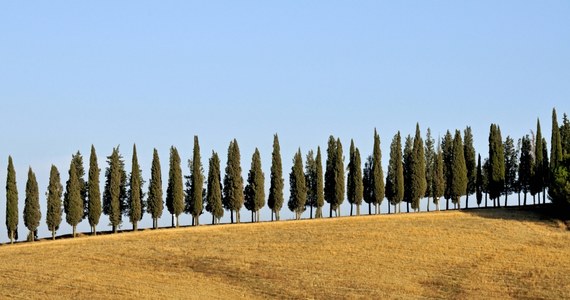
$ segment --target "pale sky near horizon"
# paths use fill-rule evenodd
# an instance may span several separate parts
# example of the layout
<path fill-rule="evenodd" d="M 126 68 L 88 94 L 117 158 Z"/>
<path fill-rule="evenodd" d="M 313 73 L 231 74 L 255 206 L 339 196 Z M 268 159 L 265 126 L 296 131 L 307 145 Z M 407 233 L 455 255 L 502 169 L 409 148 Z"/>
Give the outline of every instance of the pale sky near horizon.
<path fill-rule="evenodd" d="M 384 169 L 386 169 L 391 139 L 398 130 L 404 135 L 412 134 L 418 121 L 424 134 L 429 126 L 434 137 L 443 136 L 446 130 L 473 128 L 476 150 L 486 157 L 489 124 L 499 123 L 504 138 L 509 135 L 517 139 L 535 129 L 537 117 L 541 120 L 543 133 L 550 143 L 551 111 L 556 106 L 560 121 L 564 112 L 570 113 L 570 1 L 167 1 L 113 1 L 81 2 L 51 1 L 47 2 L 5 2 L 0 5 L 0 141 L 0 181 L 5 185 L 8 154 L 12 155 L 16 167 L 20 207 L 20 237 L 27 233 L 22 217 L 28 166 L 33 167 L 38 179 L 42 212 L 40 236 L 48 235 L 45 219 L 45 200 L 50 164 L 56 164 L 65 183 L 72 153 L 81 150 L 87 170 L 90 144 L 96 147 L 103 176 L 106 156 L 119 144 L 129 171 L 132 147 L 136 142 L 144 179 L 148 181 L 153 147 L 159 150 L 166 191 L 169 146 L 176 145 L 182 157 L 184 175 L 188 175 L 187 160 L 192 154 L 193 135 L 199 135 L 203 165 L 206 169 L 212 149 L 220 154 L 224 170 L 229 140 L 237 138 L 241 152 L 243 178 L 247 177 L 254 148 L 259 147 L 268 191 L 273 133 L 280 136 L 287 203 L 292 154 L 300 147 L 303 153 L 320 145 L 324 154 L 329 134 L 340 137 L 346 154 L 352 137 L 364 157 L 371 153 L 374 127 L 381 136 Z M 5 188 L 0 195 L 0 242 L 5 240 Z M 71 232 L 63 217 L 60 235 Z M 166 208 L 160 226 L 171 224 Z M 108 220 L 103 216 L 98 229 L 107 230 Z M 285 218 L 293 217 L 285 204 L 281 214 Z M 89 231 L 88 221 L 84 219 L 78 230 Z M 269 220 L 269 208 L 262 209 L 262 220 Z M 205 212 L 200 221 L 207 224 L 212 218 Z M 250 214 L 244 208 L 241 218 L 249 222 Z M 141 227 L 152 225 L 146 214 Z M 188 224 L 191 217 L 184 215 L 180 222 Z M 132 228 L 125 216 L 123 228 Z M 345 201 L 343 215 L 349 211 Z"/>

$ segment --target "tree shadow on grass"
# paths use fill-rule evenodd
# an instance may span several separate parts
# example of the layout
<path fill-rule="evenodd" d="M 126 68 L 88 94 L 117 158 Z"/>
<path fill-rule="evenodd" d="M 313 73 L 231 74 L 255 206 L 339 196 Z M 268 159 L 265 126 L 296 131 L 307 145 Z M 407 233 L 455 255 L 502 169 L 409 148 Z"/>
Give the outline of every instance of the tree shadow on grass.
<path fill-rule="evenodd" d="M 498 208 L 478 208 L 463 210 L 461 211 L 464 213 L 484 218 L 520 221 L 546 223 L 544 224 L 552 225 L 570 230 L 570 214 L 565 210 L 553 204 L 546 204 L 523 206 L 506 207 Z"/>

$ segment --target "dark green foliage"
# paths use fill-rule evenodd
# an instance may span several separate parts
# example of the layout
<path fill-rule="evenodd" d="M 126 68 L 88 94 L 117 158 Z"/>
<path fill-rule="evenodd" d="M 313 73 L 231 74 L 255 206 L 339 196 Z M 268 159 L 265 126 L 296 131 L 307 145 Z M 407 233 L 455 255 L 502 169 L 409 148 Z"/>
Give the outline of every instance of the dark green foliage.
<path fill-rule="evenodd" d="M 561 131 L 558 125 L 556 110 L 553 107 L 552 118 L 552 128 L 551 141 L 550 164 L 550 171 L 553 172 L 556 168 L 558 164 L 562 159 L 562 143 L 560 131 Z"/>
<path fill-rule="evenodd" d="M 505 186 L 504 190 L 505 198 L 505 206 L 507 206 L 507 201 L 508 195 L 518 190 L 517 185 L 518 158 L 518 154 L 514 144 L 514 140 L 508 135 L 504 144 L 505 171 Z"/>
<path fill-rule="evenodd" d="M 409 207 L 412 200 L 412 185 L 413 181 L 412 177 L 413 159 L 413 139 L 409 134 L 406 138 L 403 155 L 403 163 L 404 185 L 404 197 L 403 201 L 406 202 L 407 208 L 407 212 L 409 212 Z"/>
<path fill-rule="evenodd" d="M 29 240 L 32 241 L 35 239 L 35 233 L 40 224 L 41 216 L 39 200 L 39 189 L 35 175 L 30 166 L 28 174 L 28 179 L 26 185 L 26 193 L 24 211 L 23 210 L 24 223 L 30 232 L 29 236 Z"/>
<path fill-rule="evenodd" d="M 542 140 L 542 136 L 540 122 L 541 121 L 537 120 L 537 127 L 536 134 L 534 142 L 534 156 L 535 160 L 532 180 L 531 183 L 531 193 L 533 196 L 541 192 L 545 184 L 545 175 L 544 156 L 543 157 L 544 152 Z"/>
<path fill-rule="evenodd" d="M 130 222 L 133 224 L 133 230 L 137 230 L 138 226 L 137 225 L 142 218 L 144 210 L 144 194 L 142 190 L 143 181 L 142 176 L 142 171 L 139 165 L 138 160 L 137 154 L 136 145 L 133 145 L 133 149 L 131 169 L 129 180 L 128 205 L 127 210 Z"/>
<path fill-rule="evenodd" d="M 151 175 L 149 183 L 149 189 L 147 203 L 147 207 L 148 213 L 150 213 L 153 220 L 153 227 L 155 230 L 158 226 L 158 220 L 162 215 L 164 204 L 163 199 L 163 195 L 161 173 L 161 167 L 159 157 L 156 147 L 153 152 L 153 157 L 151 169 Z"/>
<path fill-rule="evenodd" d="M 317 187 L 317 167 L 315 158 L 313 150 L 310 150 L 306 156 L 305 175 L 305 179 L 307 187 L 307 199 L 306 204 L 310 209 L 310 218 L 313 218 L 313 207 L 316 207 L 317 203 L 318 192 Z"/>
<path fill-rule="evenodd" d="M 326 164 L 324 189 L 325 199 L 330 205 L 330 217 L 332 217 L 332 212 L 335 211 L 338 217 L 340 214 L 340 206 L 344 199 L 344 171 L 342 149 L 342 144 L 340 143 L 340 139 L 335 140 L 332 134 L 329 138 L 327 153 L 327 160 Z"/>
<path fill-rule="evenodd" d="M 473 137 L 471 127 L 467 126 L 464 132 L 464 155 L 467 172 L 467 181 L 466 198 L 466 202 L 465 206 L 467 209 L 468 205 L 469 195 L 470 195 L 476 192 L 476 172 L 477 174 L 476 165 L 476 155 L 473 143 Z"/>
<path fill-rule="evenodd" d="M 565 157 L 565 156 L 570 154 L 570 121 L 567 116 L 564 112 L 563 119 L 563 123 L 560 127 L 560 136 L 562 151 L 562 156 Z"/>
<path fill-rule="evenodd" d="M 271 210 L 271 218 L 273 221 L 273 216 L 275 215 L 276 220 L 279 220 L 279 213 L 283 205 L 284 200 L 283 191 L 284 185 L 284 181 L 282 173 L 282 162 L 280 152 L 280 147 L 277 133 L 276 135 L 275 133 L 273 142 L 272 161 L 270 179 L 270 187 L 268 201 L 268 205 Z"/>
<path fill-rule="evenodd" d="M 488 158 L 485 158 L 483 162 L 482 169 L 482 191 L 485 195 L 485 206 L 486 208 L 488 204 L 487 199 L 488 201 L 489 189 L 489 184 L 490 172 L 491 172 L 489 160 Z"/>
<path fill-rule="evenodd" d="M 207 181 L 207 185 L 206 210 L 212 214 L 212 223 L 215 224 L 219 223 L 220 218 L 222 217 L 224 212 L 222 204 L 222 186 L 221 182 L 220 161 L 217 152 L 212 152 L 212 156 L 209 161 L 208 177 Z"/>
<path fill-rule="evenodd" d="M 444 174 L 445 182 L 444 198 L 446 199 L 446 209 L 450 208 L 449 207 L 449 201 L 451 198 L 451 190 L 453 183 L 452 163 L 453 155 L 453 138 L 449 130 L 447 130 L 446 134 L 443 139 L 442 143 L 443 165 L 443 170 Z"/>
<path fill-rule="evenodd" d="M 428 198 L 427 205 L 427 211 L 430 211 L 430 198 L 433 194 L 433 180 L 434 166 L 436 155 L 434 148 L 435 142 L 431 135 L 431 131 L 429 127 L 427 130 L 425 145 L 425 165 L 426 173 L 425 171 L 426 185 L 426 190 L 423 196 Z"/>
<path fill-rule="evenodd" d="M 445 191 L 445 181 L 444 166 L 443 153 L 441 145 L 438 140 L 437 152 L 435 153 L 433 167 L 433 175 L 431 184 L 432 186 L 432 193 L 433 201 L 436 205 L 438 212 L 440 209 L 439 200 L 443 195 Z"/>
<path fill-rule="evenodd" d="M 250 170 L 248 174 L 247 184 L 245 188 L 244 194 L 245 198 L 245 207 L 252 212 L 252 222 L 259 222 L 259 211 L 265 204 L 265 195 L 264 182 L 265 178 L 262 170 L 261 163 L 261 159 L 260 154 L 257 148 L 256 148 L 252 157 L 252 161 Z"/>
<path fill-rule="evenodd" d="M 390 151 L 390 156 L 388 169 L 386 183 L 386 196 L 392 205 L 399 205 L 403 199 L 404 195 L 404 176 L 403 172 L 402 155 L 401 140 L 400 131 L 394 137 L 391 144 Z"/>
<path fill-rule="evenodd" d="M 464 149 L 461 134 L 459 130 L 456 130 L 454 139 L 453 144 L 452 171 L 453 180 L 451 190 L 451 198 L 454 205 L 460 205 L 460 197 L 466 194 L 468 182 L 467 174 L 466 165 L 464 157 Z"/>
<path fill-rule="evenodd" d="M 504 190 L 505 178 L 505 162 L 503 144 L 499 126 L 491 123 L 489 141 L 489 172 L 488 183 L 489 197 L 493 200 L 498 200 Z"/>
<path fill-rule="evenodd" d="M 119 147 L 114 148 L 111 155 L 107 157 L 108 166 L 105 175 L 106 179 L 103 197 L 103 213 L 108 215 L 110 224 L 114 233 L 116 233 L 122 222 L 122 217 L 123 211 L 125 211 L 127 206 L 126 202 L 128 197 L 126 187 L 126 172 L 124 168 L 124 161 L 119 152 Z"/>
<path fill-rule="evenodd" d="M 18 223 L 18 194 L 16 180 L 16 174 L 11 156 L 9 156 L 8 163 L 7 173 L 6 194 L 6 223 L 8 235 L 12 244 L 15 238 L 16 239 Z"/>
<path fill-rule="evenodd" d="M 72 158 L 69 171 L 70 176 L 68 181 L 67 188 L 65 193 L 66 197 L 64 197 L 64 210 L 66 214 L 66 219 L 67 223 L 71 225 L 73 229 L 73 235 L 75 238 L 76 227 L 78 223 L 82 220 L 83 214 L 83 202 L 81 196 L 81 183 L 77 175 L 77 171 L 76 164 Z"/>
<path fill-rule="evenodd" d="M 172 226 L 178 227 L 179 225 L 178 219 L 180 214 L 184 211 L 184 191 L 180 157 L 176 148 L 173 145 L 170 149 L 170 163 L 168 183 L 166 194 L 166 205 L 170 214 L 173 216 L 172 222 Z M 174 219 L 176 219 L 176 223 L 174 223 Z"/>
<path fill-rule="evenodd" d="M 415 136 L 413 142 L 412 156 L 411 165 L 411 200 L 412 208 L 417 211 L 419 208 L 420 199 L 424 196 L 427 188 L 426 175 L 426 168 L 424 146 L 420 131 L 419 125 L 417 122 Z"/>
<path fill-rule="evenodd" d="M 186 196 L 186 208 L 188 212 L 192 215 L 192 225 L 199 225 L 199 217 L 203 212 L 203 207 L 204 195 L 203 191 L 204 187 L 204 174 L 201 159 L 199 141 L 197 136 L 194 136 L 194 140 L 193 159 L 189 161 L 190 171 L 190 184 L 188 192 Z"/>
<path fill-rule="evenodd" d="M 542 192 L 543 204 L 546 203 L 546 189 L 549 184 L 551 175 L 550 173 L 549 164 L 548 149 L 546 140 L 543 136 L 542 140 L 543 160 L 543 179 Z"/>
<path fill-rule="evenodd" d="M 50 171 L 49 183 L 48 187 L 47 196 L 47 208 L 46 223 L 49 229 L 52 233 L 52 239 L 55 239 L 55 235 L 57 230 L 58 230 L 62 220 L 62 201 L 63 187 L 61 183 L 60 174 L 56 166 L 52 165 Z"/>
<path fill-rule="evenodd" d="M 476 196 L 477 204 L 479 207 L 482 201 L 483 193 L 483 172 L 481 162 L 481 157 L 479 153 L 477 163 L 476 184 Z"/>
<path fill-rule="evenodd" d="M 371 175 L 372 183 L 371 189 L 372 195 L 372 199 L 371 203 L 375 204 L 375 213 L 378 214 L 380 213 L 380 206 L 385 196 L 385 187 L 383 171 L 382 166 L 382 159 L 380 145 L 380 138 L 375 128 L 374 135 L 374 141 L 372 161 L 372 171 Z"/>
<path fill-rule="evenodd" d="M 83 209 L 83 214 L 82 218 L 88 217 L 88 212 L 87 189 L 87 184 L 84 179 L 85 171 L 83 165 L 83 158 L 80 152 L 78 150 L 77 153 L 72 156 L 72 164 L 76 170 L 76 174 L 78 178 L 80 190 L 80 195 L 82 203 Z M 68 194 L 64 192 L 64 206 L 68 199 Z M 70 189 L 68 187 L 69 183 L 69 178 L 66 184 L 66 191 Z"/>
<path fill-rule="evenodd" d="M 244 201 L 242 172 L 241 168 L 239 147 L 237 142 L 234 138 L 230 143 L 228 150 L 228 156 L 226 169 L 226 173 L 224 179 L 224 187 L 223 185 L 224 196 L 223 200 L 224 208 L 230 210 L 231 217 L 231 221 L 233 224 L 233 214 L 235 211 L 236 218 L 236 222 L 240 223 L 240 211 L 243 205 Z"/>
<path fill-rule="evenodd" d="M 101 201 L 100 184 L 100 170 L 98 166 L 97 157 L 95 149 L 92 144 L 90 155 L 90 162 L 88 178 L 87 186 L 88 218 L 92 233 L 96 235 L 96 226 L 98 225 L 99 221 L 102 211 Z"/>
<path fill-rule="evenodd" d="M 348 172 L 347 179 L 347 198 L 351 206 L 351 217 L 353 204 L 356 205 L 356 215 L 360 215 L 360 206 L 362 202 L 363 196 L 363 185 L 362 176 L 361 161 L 360 154 L 358 148 L 355 148 L 353 140 L 351 140 L 350 153 L 349 163 L 347 167 Z"/>
<path fill-rule="evenodd" d="M 369 155 L 366 160 L 364 167 L 363 174 L 363 197 L 364 201 L 368 204 L 368 210 L 369 214 L 372 214 L 371 204 L 374 202 L 374 198 L 373 189 L 374 186 L 372 169 L 373 167 L 373 160 L 372 155 Z"/>
<path fill-rule="evenodd" d="M 564 156 L 563 160 L 558 163 L 557 166 L 552 175 L 552 182 L 549 188 L 549 197 L 553 203 L 557 204 L 569 210 L 570 204 L 570 156 L 568 154 Z"/>
<path fill-rule="evenodd" d="M 290 175 L 290 197 L 288 203 L 288 207 L 291 211 L 295 213 L 296 220 L 299 220 L 303 211 L 305 210 L 305 204 L 307 195 L 307 191 L 304 173 L 303 172 L 303 166 L 301 153 L 300 148 L 294 157 L 292 169 Z"/>
<path fill-rule="evenodd" d="M 315 203 L 316 209 L 315 218 L 322 218 L 322 208 L 324 205 L 324 182 L 322 166 L 322 159 L 320 147 L 317 148 L 317 153 L 315 161 L 315 167 L 316 175 L 315 179 L 316 185 L 315 187 L 316 191 L 316 201 Z"/>

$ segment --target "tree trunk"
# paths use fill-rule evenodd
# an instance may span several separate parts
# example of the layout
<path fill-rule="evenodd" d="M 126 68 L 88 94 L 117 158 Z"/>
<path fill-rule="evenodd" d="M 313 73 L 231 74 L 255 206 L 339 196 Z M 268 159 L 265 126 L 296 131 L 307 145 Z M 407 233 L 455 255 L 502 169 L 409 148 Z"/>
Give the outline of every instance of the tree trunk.
<path fill-rule="evenodd" d="M 398 213 L 401 213 L 401 202 L 402 201 L 398 202 Z"/>
<path fill-rule="evenodd" d="M 359 216 L 360 216 L 360 204 L 357 204 L 356 207 L 356 215 Z"/>
<path fill-rule="evenodd" d="M 485 193 L 485 206 L 487 209 L 488 205 L 488 195 L 489 194 Z"/>
<path fill-rule="evenodd" d="M 260 212 L 258 209 L 256 212 L 256 221 L 259 222 L 260 222 Z"/>
<path fill-rule="evenodd" d="M 329 218 L 332 218 L 332 214 L 333 210 L 332 204 L 330 204 L 330 214 Z"/>
<path fill-rule="evenodd" d="M 520 190 L 518 193 L 518 206 L 522 205 L 521 204 L 521 202 L 520 199 L 521 201 L 520 194 Z"/>
<path fill-rule="evenodd" d="M 507 207 L 507 205 L 508 193 L 505 193 L 505 197 L 504 206 Z"/>
<path fill-rule="evenodd" d="M 171 214 L 171 227 L 175 227 L 175 223 L 174 214 Z"/>
<path fill-rule="evenodd" d="M 176 218 L 176 228 L 180 227 L 179 226 L 179 217 L 177 214 L 175 220 Z"/>
<path fill-rule="evenodd" d="M 430 199 L 428 196 L 427 201 L 427 210 L 429 213 L 430 209 Z"/>
<path fill-rule="evenodd" d="M 436 203 L 436 207 L 437 211 L 440 211 L 440 205 L 438 200 Z"/>
<path fill-rule="evenodd" d="M 350 207 L 350 216 L 354 215 L 353 214 L 353 205 L 351 202 Z"/>
<path fill-rule="evenodd" d="M 370 205 L 368 205 L 369 209 L 369 215 L 373 214 L 371 212 L 371 204 L 373 203 L 369 202 L 368 204 Z"/>
<path fill-rule="evenodd" d="M 536 205 L 536 194 L 531 196 L 533 196 L 533 205 Z"/>
<path fill-rule="evenodd" d="M 545 199 L 546 195 L 546 188 L 543 188 L 543 204 L 546 204 L 546 197 Z"/>
<path fill-rule="evenodd" d="M 52 228 L 51 233 L 52 231 L 52 240 L 55 240 L 55 228 Z"/>
<path fill-rule="evenodd" d="M 310 219 L 314 218 L 313 217 L 313 205 L 310 205 Z"/>
<path fill-rule="evenodd" d="M 380 205 L 379 203 L 375 203 L 375 214 L 379 214 L 381 213 L 380 209 Z"/>
<path fill-rule="evenodd" d="M 236 210 L 236 223 L 238 223 L 239 225 L 241 217 L 240 210 Z"/>
<path fill-rule="evenodd" d="M 446 198 L 446 210 L 449 210 L 449 198 Z"/>
<path fill-rule="evenodd" d="M 523 206 L 526 206 L 527 204 L 527 194 L 525 191 L 524 195 Z"/>
<path fill-rule="evenodd" d="M 135 222 L 137 221 L 133 222 L 133 231 L 137 231 L 138 227 L 137 229 L 138 225 L 137 227 L 137 222 Z"/>
<path fill-rule="evenodd" d="M 280 219 L 280 211 L 276 211 L 276 220 L 279 221 Z"/>
<path fill-rule="evenodd" d="M 340 217 L 341 214 L 340 209 L 340 204 L 337 208 L 337 217 Z"/>
<path fill-rule="evenodd" d="M 230 210 L 230 215 L 231 223 L 233 224 L 234 223 L 233 216 L 233 210 Z"/>
<path fill-rule="evenodd" d="M 468 208 L 468 203 L 469 195 L 467 192 L 466 199 L 465 208 Z"/>
<path fill-rule="evenodd" d="M 388 201 L 388 214 L 390 214 L 390 211 L 391 207 L 390 209 L 391 205 Z"/>
<path fill-rule="evenodd" d="M 73 225 L 73 236 L 75 239 L 76 235 L 76 225 Z"/>
<path fill-rule="evenodd" d="M 411 202 L 406 202 L 407 204 L 407 213 L 409 213 L 410 203 Z"/>

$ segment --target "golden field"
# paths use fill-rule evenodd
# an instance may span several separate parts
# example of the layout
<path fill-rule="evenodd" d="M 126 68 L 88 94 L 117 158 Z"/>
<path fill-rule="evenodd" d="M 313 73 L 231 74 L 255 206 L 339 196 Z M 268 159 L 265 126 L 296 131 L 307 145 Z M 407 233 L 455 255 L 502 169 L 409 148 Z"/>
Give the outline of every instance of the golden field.
<path fill-rule="evenodd" d="M 460 298 L 570 298 L 570 232 L 562 222 L 551 220 L 531 211 L 515 209 L 476 210 L 352 217 L 250 224 L 206 226 L 127 232 L 117 234 L 0 246 L 0 298 L 134 298 L 164 299 L 171 298 L 227 299 L 244 298 Z"/>

